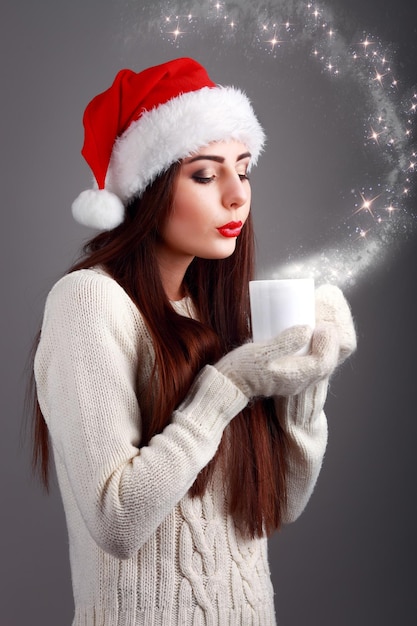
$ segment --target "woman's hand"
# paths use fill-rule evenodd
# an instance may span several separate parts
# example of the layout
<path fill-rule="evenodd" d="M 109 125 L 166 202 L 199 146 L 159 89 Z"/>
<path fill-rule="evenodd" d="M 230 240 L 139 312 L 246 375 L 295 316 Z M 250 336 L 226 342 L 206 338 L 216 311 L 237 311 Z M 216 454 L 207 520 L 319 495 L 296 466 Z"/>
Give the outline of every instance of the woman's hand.
<path fill-rule="evenodd" d="M 296 326 L 288 329 L 268 342 L 244 344 L 226 355 L 214 366 L 226 376 L 249 398 L 256 396 L 291 396 L 320 381 L 329 378 L 336 366 L 342 362 L 356 348 L 356 336 L 349 307 L 342 293 L 337 287 L 326 285 L 316 291 L 316 328 L 314 332 L 306 326 Z M 296 353 L 311 341 L 310 353 L 304 356 Z"/>
<path fill-rule="evenodd" d="M 334 325 L 337 331 L 339 342 L 339 351 L 338 364 L 340 364 L 355 351 L 357 343 L 355 329 L 350 308 L 341 290 L 337 286 L 327 284 L 319 287 L 316 291 L 316 326 L 327 323 Z"/>

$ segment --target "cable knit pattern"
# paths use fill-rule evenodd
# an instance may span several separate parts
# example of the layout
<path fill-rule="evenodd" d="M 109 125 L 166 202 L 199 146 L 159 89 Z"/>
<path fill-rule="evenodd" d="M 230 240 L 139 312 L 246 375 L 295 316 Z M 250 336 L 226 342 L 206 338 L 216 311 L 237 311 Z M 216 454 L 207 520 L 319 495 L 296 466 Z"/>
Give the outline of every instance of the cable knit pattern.
<path fill-rule="evenodd" d="M 75 609 L 74 626 L 272 626 L 275 622 L 266 539 L 247 540 L 241 536 L 227 510 L 222 477 L 216 473 L 203 498 L 191 499 L 187 493 L 197 474 L 215 454 L 226 425 L 247 404 L 247 398 L 226 376 L 213 367 L 206 365 L 197 377 L 184 402 L 175 410 L 170 424 L 145 447 L 141 447 L 141 395 L 148 384 L 154 358 L 150 337 L 140 313 L 121 287 L 104 272 L 94 269 L 75 272 L 58 281 L 48 297 L 35 365 L 39 401 L 51 435 L 58 478 L 67 520 Z M 314 486 L 324 452 L 326 424 L 320 408 L 318 419 L 314 398 L 301 421 L 293 405 L 287 411 L 285 424 L 293 444 L 293 470 L 289 483 L 289 522 L 299 514 Z M 192 303 L 188 299 L 172 304 L 182 315 L 193 315 Z"/>

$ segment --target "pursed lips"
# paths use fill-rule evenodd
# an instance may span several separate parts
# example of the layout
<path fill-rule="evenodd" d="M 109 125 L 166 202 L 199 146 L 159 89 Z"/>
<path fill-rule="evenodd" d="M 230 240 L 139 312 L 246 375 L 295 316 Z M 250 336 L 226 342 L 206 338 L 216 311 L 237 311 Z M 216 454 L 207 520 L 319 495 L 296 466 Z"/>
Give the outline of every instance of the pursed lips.
<path fill-rule="evenodd" d="M 222 226 L 217 228 L 217 229 L 222 236 L 227 237 L 237 237 L 240 233 L 243 225 L 241 221 L 232 221 Z"/>

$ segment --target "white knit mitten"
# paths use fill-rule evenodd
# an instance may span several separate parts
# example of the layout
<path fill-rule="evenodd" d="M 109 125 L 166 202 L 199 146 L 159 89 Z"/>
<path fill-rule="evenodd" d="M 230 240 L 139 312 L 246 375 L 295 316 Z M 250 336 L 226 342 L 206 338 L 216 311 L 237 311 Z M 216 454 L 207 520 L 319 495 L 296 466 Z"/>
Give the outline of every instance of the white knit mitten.
<path fill-rule="evenodd" d="M 333 285 L 326 284 L 317 288 L 316 293 L 316 321 L 317 327 L 323 323 L 333 324 L 337 331 L 340 347 L 338 361 L 340 365 L 356 348 L 356 336 L 355 329 L 349 305 L 340 289 Z"/>
<path fill-rule="evenodd" d="M 314 332 L 306 326 L 296 326 L 288 329 L 270 341 L 262 343 L 250 343 L 240 346 L 224 356 L 214 367 L 227 377 L 249 398 L 256 396 L 288 396 L 297 394 L 305 388 L 330 375 L 337 363 L 339 352 L 339 343 L 337 331 L 334 324 L 321 324 Z M 311 350 L 309 354 L 302 356 L 296 353 L 311 340 Z"/>

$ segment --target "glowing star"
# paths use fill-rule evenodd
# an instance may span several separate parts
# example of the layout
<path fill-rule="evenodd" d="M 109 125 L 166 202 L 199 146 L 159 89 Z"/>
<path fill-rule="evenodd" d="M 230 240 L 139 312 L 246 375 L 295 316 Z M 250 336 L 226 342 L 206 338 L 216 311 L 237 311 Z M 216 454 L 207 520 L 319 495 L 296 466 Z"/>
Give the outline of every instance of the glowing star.
<path fill-rule="evenodd" d="M 174 41 L 177 41 L 177 39 L 180 35 L 184 34 L 184 31 L 180 31 L 179 27 L 179 23 L 177 21 L 177 25 L 175 30 L 168 33 L 174 36 Z"/>
<path fill-rule="evenodd" d="M 384 134 L 385 130 L 384 131 L 376 132 L 371 126 L 371 135 L 368 136 L 368 139 L 372 139 L 378 144 L 379 144 L 379 140 L 378 139 L 380 135 Z"/>
<path fill-rule="evenodd" d="M 267 43 L 270 43 L 272 48 L 273 51 L 275 47 L 275 46 L 279 44 L 284 43 L 276 38 L 276 33 L 274 33 L 274 35 L 272 39 L 267 41 Z"/>
<path fill-rule="evenodd" d="M 364 229 L 360 229 L 359 232 L 357 239 L 366 239 L 366 237 L 370 229 L 366 230 Z"/>
<path fill-rule="evenodd" d="M 366 211 L 370 213 L 370 214 L 373 218 L 375 217 L 371 207 L 372 207 L 373 202 L 382 194 L 380 194 L 371 199 L 366 199 L 362 193 L 360 191 L 360 195 L 362 199 L 363 203 L 354 213 L 355 214 L 356 214 L 362 211 Z"/>
<path fill-rule="evenodd" d="M 361 45 L 363 45 L 365 50 L 367 50 L 368 46 L 374 44 L 374 42 L 368 40 L 368 38 L 366 38 L 362 43 L 361 41 Z"/>
<path fill-rule="evenodd" d="M 390 204 L 387 208 L 386 206 L 386 211 L 388 211 L 390 217 L 392 216 L 393 212 L 397 211 L 398 209 Z"/>
<path fill-rule="evenodd" d="M 377 70 L 375 76 L 374 80 L 380 83 L 381 86 L 382 84 L 382 80 L 386 74 L 380 74 Z"/>

